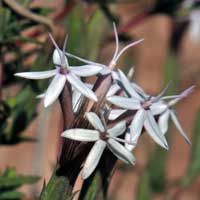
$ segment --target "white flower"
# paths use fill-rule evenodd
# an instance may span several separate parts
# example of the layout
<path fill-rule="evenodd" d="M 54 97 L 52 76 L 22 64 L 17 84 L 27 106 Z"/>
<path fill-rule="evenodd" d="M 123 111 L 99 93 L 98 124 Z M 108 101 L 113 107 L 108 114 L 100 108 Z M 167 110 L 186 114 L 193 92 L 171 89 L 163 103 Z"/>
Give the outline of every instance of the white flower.
<path fill-rule="evenodd" d="M 102 69 L 102 67 L 98 65 L 92 65 L 76 66 L 70 67 L 67 59 L 64 52 L 66 47 L 67 40 L 66 38 L 63 47 L 63 51 L 60 50 L 52 36 L 49 34 L 50 37 L 55 47 L 55 49 L 53 53 L 53 61 L 56 66 L 56 69 L 47 71 L 39 72 L 28 72 L 16 73 L 15 76 L 17 76 L 30 79 L 42 79 L 49 78 L 54 76 L 54 77 L 47 90 L 45 93 L 44 100 L 44 106 L 46 107 L 50 105 L 58 98 L 62 91 L 67 80 L 76 90 L 77 90 L 82 94 L 87 97 L 93 100 L 93 101 L 97 101 L 97 98 L 94 92 L 90 89 L 81 81 L 79 77 L 86 77 L 90 76 L 95 75 Z"/>
<path fill-rule="evenodd" d="M 127 142 L 125 144 L 126 149 L 129 149 L 127 150 L 132 151 L 136 146 L 138 142 L 140 135 L 138 134 L 139 135 L 134 135 L 132 138 L 130 132 L 130 127 L 125 135 L 125 139 Z"/>
<path fill-rule="evenodd" d="M 192 86 L 190 87 L 184 91 L 179 95 L 175 96 L 176 97 L 167 103 L 165 103 L 166 108 L 161 114 L 159 117 L 158 124 L 162 133 L 165 135 L 168 129 L 168 125 L 169 117 L 171 117 L 171 119 L 180 133 L 184 138 L 188 144 L 191 144 L 191 142 L 187 136 L 187 135 L 184 131 L 180 124 L 175 112 L 175 110 L 171 107 L 181 100 L 189 95 L 194 90 L 195 86 Z"/>
<path fill-rule="evenodd" d="M 90 123 L 94 128 L 96 130 L 84 129 L 76 128 L 67 130 L 62 133 L 62 136 L 73 140 L 88 142 L 95 142 L 95 143 L 90 152 L 86 160 L 83 168 L 82 177 L 84 179 L 88 178 L 97 166 L 105 148 L 108 147 L 111 152 L 118 158 L 127 163 L 134 164 L 135 162 L 135 157 L 121 144 L 118 142 L 125 142 L 123 139 L 117 138 L 125 132 L 126 128 L 126 122 L 122 121 L 117 124 L 113 127 L 109 129 L 106 128 L 105 122 L 100 120 L 100 119 L 95 113 L 91 112 L 86 112 L 86 116 Z"/>
<path fill-rule="evenodd" d="M 80 92 L 73 87 L 72 88 L 72 103 L 73 111 L 75 114 L 78 113 L 85 99 L 81 92 Z M 108 98 L 108 96 L 112 96 L 121 90 L 121 88 L 117 83 L 113 83 L 115 84 L 112 84 L 108 91 L 106 95 Z M 87 83 L 84 84 L 90 89 L 94 88 L 93 87 L 93 84 Z M 133 75 L 133 68 L 131 68 L 128 73 L 130 77 L 131 76 Z M 37 98 L 43 98 L 45 97 L 45 93 L 38 95 Z"/>
<path fill-rule="evenodd" d="M 143 126 L 147 131 L 149 135 L 153 138 L 155 142 L 162 146 L 163 148 L 168 149 L 168 145 L 167 142 L 155 120 L 152 112 L 150 108 L 154 103 L 156 104 L 163 94 L 165 92 L 166 88 L 156 97 L 150 97 L 150 98 L 139 88 L 132 85 L 123 73 L 119 70 L 120 79 L 123 87 L 129 97 L 125 97 L 117 96 L 107 97 L 107 101 L 117 106 L 118 106 L 127 110 L 136 110 L 136 114 L 134 116 L 130 126 L 131 142 L 135 143 L 134 139 L 132 138 L 137 138 L 140 136 Z M 156 108 L 157 109 L 161 111 L 163 111 L 162 105 L 158 104 Z"/>
<path fill-rule="evenodd" d="M 99 73 L 99 74 L 104 75 L 109 74 L 111 73 L 113 80 L 118 80 L 118 74 L 114 69 L 120 57 L 125 51 L 131 47 L 136 45 L 144 40 L 145 39 L 141 39 L 131 43 L 123 48 L 120 52 L 119 49 L 119 40 L 115 23 L 113 23 L 113 27 L 115 36 L 115 40 L 116 44 L 115 51 L 113 57 L 110 62 L 108 66 L 103 64 L 101 64 L 84 59 L 69 53 L 66 53 L 67 56 L 77 59 L 81 61 L 90 65 L 97 65 L 103 67 L 103 68 Z"/>

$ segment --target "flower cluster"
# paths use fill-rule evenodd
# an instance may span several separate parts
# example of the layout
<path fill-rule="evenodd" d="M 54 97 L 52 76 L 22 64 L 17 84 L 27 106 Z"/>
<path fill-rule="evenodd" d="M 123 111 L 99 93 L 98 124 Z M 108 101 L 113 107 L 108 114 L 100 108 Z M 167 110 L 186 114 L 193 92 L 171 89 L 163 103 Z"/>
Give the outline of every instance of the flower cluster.
<path fill-rule="evenodd" d="M 25 72 L 14 74 L 17 76 L 30 79 L 42 79 L 54 77 L 45 93 L 38 96 L 44 98 L 44 106 L 46 107 L 52 104 L 60 95 L 67 82 L 71 86 L 72 96 L 72 103 L 73 111 L 77 116 L 82 107 L 83 101 L 86 97 L 93 101 L 98 102 L 93 85 L 82 81 L 80 77 L 87 77 L 95 75 L 101 78 L 103 76 L 111 76 L 112 80 L 109 89 L 104 96 L 104 102 L 99 111 L 93 112 L 86 112 L 85 115 L 91 126 L 81 127 L 76 127 L 65 130 L 62 134 L 63 137 L 73 140 L 85 142 L 95 142 L 84 164 L 82 175 L 83 179 L 88 178 L 97 166 L 105 148 L 107 148 L 118 158 L 126 163 L 135 164 L 135 158 L 131 152 L 136 146 L 144 128 L 152 139 L 163 148 L 168 149 L 168 144 L 165 135 L 168 129 L 169 118 L 171 118 L 175 125 L 186 141 L 190 144 L 190 141 L 181 126 L 173 109 L 173 106 L 182 99 L 188 96 L 194 89 L 194 85 L 178 95 L 170 96 L 164 96 L 169 84 L 156 96 L 152 96 L 144 92 L 142 88 L 135 83 L 130 81 L 122 71 L 116 68 L 117 62 L 119 58 L 126 50 L 142 41 L 141 39 L 126 46 L 119 52 L 119 42 L 115 24 L 114 29 L 116 44 L 115 53 L 108 66 L 81 58 L 66 52 L 67 37 L 66 36 L 62 51 L 57 45 L 51 34 L 49 36 L 55 47 L 53 54 L 53 62 L 56 69 L 40 72 Z M 85 65 L 79 66 L 69 66 L 67 57 L 71 57 L 85 63 Z"/>

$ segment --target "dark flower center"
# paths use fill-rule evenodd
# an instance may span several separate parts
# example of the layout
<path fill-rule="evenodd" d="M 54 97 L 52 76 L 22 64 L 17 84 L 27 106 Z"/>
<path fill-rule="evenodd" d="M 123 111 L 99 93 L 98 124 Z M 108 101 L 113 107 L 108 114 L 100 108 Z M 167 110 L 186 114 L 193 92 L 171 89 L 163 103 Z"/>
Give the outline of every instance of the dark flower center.
<path fill-rule="evenodd" d="M 149 108 L 152 104 L 152 102 L 150 101 L 146 101 L 144 102 L 140 105 L 144 108 L 142 109 L 148 110 Z"/>
<path fill-rule="evenodd" d="M 66 67 L 60 67 L 59 72 L 60 74 L 64 74 L 64 75 L 70 72 L 69 71 Z"/>
<path fill-rule="evenodd" d="M 106 141 L 108 139 L 108 135 L 107 132 L 101 132 L 100 135 L 100 139 Z"/>

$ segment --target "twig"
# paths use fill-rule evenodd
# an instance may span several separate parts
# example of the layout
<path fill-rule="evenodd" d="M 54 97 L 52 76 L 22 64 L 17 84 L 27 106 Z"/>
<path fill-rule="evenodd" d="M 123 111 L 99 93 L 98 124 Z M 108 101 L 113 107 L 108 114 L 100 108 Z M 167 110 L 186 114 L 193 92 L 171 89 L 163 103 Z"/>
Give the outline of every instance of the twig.
<path fill-rule="evenodd" d="M 40 24 L 43 24 L 53 32 L 54 31 L 54 27 L 53 22 L 49 19 L 45 17 L 38 15 L 34 13 L 17 3 L 17 1 L 13 0 L 4 0 L 2 1 L 6 4 L 13 10 L 18 14 L 34 21 Z"/>

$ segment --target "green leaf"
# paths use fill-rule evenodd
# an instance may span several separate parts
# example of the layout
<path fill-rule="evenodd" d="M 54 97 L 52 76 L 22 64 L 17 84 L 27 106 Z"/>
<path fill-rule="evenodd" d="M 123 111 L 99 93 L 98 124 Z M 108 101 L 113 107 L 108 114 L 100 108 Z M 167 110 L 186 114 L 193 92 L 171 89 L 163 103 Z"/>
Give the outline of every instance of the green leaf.
<path fill-rule="evenodd" d="M 0 200 L 20 200 L 23 198 L 23 194 L 20 192 L 16 191 L 17 188 L 25 184 L 32 184 L 38 181 L 39 179 L 39 177 L 35 176 L 28 176 L 18 175 L 15 169 L 13 168 L 7 168 L 4 173 L 0 175 Z"/>
<path fill-rule="evenodd" d="M 4 192 L 1 192 L 0 195 L 0 200 L 20 200 L 24 197 L 23 193 L 16 191 L 8 191 Z"/>
<path fill-rule="evenodd" d="M 1 190 L 3 187 L 4 189 L 7 188 L 17 188 L 23 185 L 24 184 L 32 184 L 38 181 L 39 179 L 39 177 L 35 176 L 26 176 L 18 175 L 20 176 L 12 177 L 3 177 L 5 176 L 0 177 L 0 186 Z"/>
<path fill-rule="evenodd" d="M 55 171 L 47 185 L 44 184 L 43 187 L 41 194 L 39 198 L 39 200 L 71 200 L 73 197 L 72 191 L 72 187 L 71 187 L 67 178 L 63 176 L 58 176 Z"/>
<path fill-rule="evenodd" d="M 84 15 L 83 8 L 80 6 L 76 6 L 67 18 L 65 23 L 69 31 L 69 36 L 67 46 L 67 51 L 69 51 L 69 52 L 80 56 L 84 56 L 85 52 L 85 45 L 88 45 L 84 43 L 85 33 L 85 28 Z M 78 62 L 73 62 L 76 60 L 72 59 L 74 60 L 69 59 L 70 63 L 70 64 L 74 65 Z M 80 36 L 81 34 L 81 38 Z"/>
<path fill-rule="evenodd" d="M 97 58 L 100 48 L 101 44 L 100 46 L 102 40 L 103 34 L 105 30 L 106 19 L 103 14 L 100 10 L 97 10 L 87 23 L 86 38 L 85 37 L 86 44 L 91 44 L 86 46 L 85 47 L 85 51 L 88 52 L 87 55 L 86 54 L 88 60 L 93 60 L 94 62 Z M 98 25 L 101 24 L 101 26 Z"/>

